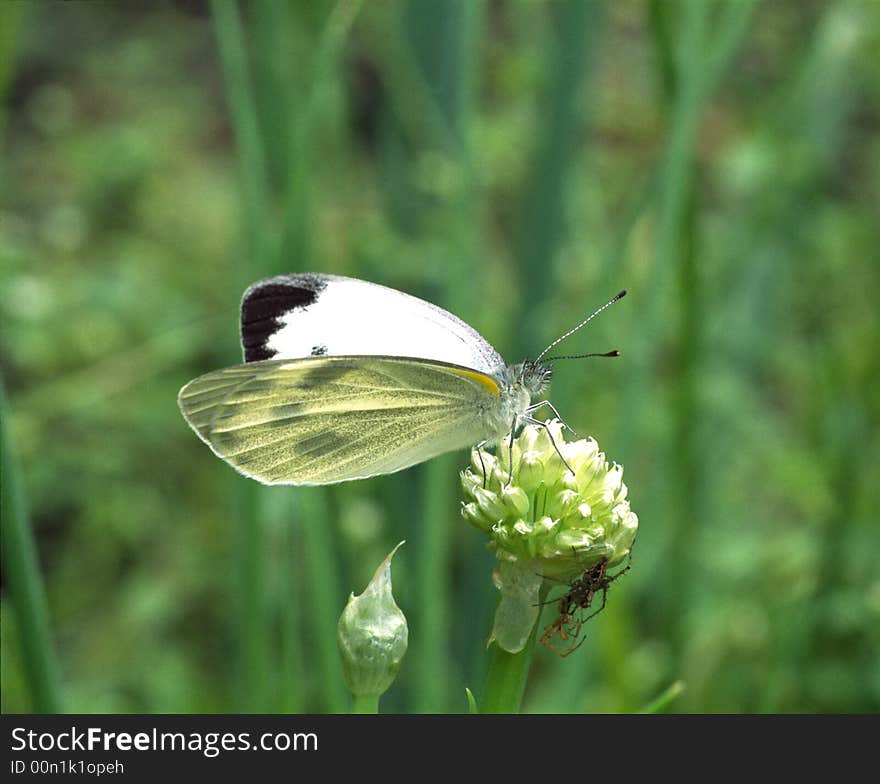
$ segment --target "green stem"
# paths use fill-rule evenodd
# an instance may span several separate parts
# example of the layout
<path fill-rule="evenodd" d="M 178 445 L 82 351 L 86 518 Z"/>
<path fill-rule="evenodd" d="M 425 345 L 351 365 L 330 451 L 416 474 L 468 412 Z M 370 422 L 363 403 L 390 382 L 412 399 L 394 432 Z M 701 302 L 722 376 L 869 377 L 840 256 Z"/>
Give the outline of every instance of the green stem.
<path fill-rule="evenodd" d="M 0 475 L 2 479 L 2 493 L 0 497 L 0 547 L 4 574 L 16 619 L 18 635 L 22 650 L 22 663 L 31 695 L 33 710 L 38 713 L 57 713 L 63 711 L 60 690 L 60 680 L 49 628 L 49 615 L 45 593 L 40 573 L 35 543 L 28 517 L 17 464 L 13 456 L 5 395 L 0 381 Z"/>
<path fill-rule="evenodd" d="M 494 643 L 491 648 L 486 683 L 482 700 L 479 705 L 481 714 L 490 714 L 519 713 L 533 656 L 540 619 L 539 613 L 526 644 L 520 652 L 513 654 L 506 652 Z"/>
<path fill-rule="evenodd" d="M 480 706 L 480 712 L 486 714 L 508 714 L 519 713 L 534 650 L 535 629 L 523 650 L 515 654 L 508 653 L 495 644 L 491 651 L 484 696 Z"/>
<path fill-rule="evenodd" d="M 352 695 L 352 705 L 351 714 L 378 714 L 379 695 L 364 695 L 360 696 Z"/>

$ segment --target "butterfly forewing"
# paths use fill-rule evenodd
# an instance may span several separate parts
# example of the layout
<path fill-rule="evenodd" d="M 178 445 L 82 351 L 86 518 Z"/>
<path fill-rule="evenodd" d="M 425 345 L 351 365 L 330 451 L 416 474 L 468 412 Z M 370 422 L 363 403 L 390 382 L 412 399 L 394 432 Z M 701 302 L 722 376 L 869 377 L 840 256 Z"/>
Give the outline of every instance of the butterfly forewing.
<path fill-rule="evenodd" d="M 289 359 L 316 356 L 374 356 L 415 357 L 472 368 L 483 373 L 492 373 L 504 365 L 503 359 L 485 339 L 461 319 L 429 302 L 393 289 L 356 279 L 317 273 L 300 273 L 273 277 L 255 283 L 246 291 L 241 304 L 241 338 L 246 362 L 270 359 Z"/>
<path fill-rule="evenodd" d="M 241 472 L 268 484 L 325 484 L 398 471 L 441 453 L 475 444 L 486 436 L 482 411 L 496 403 L 501 391 L 492 377 L 470 369 L 418 359 L 390 357 L 329 357 L 290 360 L 264 360 L 213 372 L 191 382 L 180 391 L 179 404 L 189 424 L 213 451 Z"/>

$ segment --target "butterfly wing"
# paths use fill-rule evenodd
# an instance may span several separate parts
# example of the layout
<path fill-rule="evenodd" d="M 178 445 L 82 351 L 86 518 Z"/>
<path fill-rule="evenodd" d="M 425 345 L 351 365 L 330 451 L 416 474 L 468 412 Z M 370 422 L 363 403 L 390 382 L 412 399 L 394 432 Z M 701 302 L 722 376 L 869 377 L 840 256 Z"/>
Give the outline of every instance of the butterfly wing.
<path fill-rule="evenodd" d="M 474 369 L 491 375 L 504 365 L 503 359 L 488 342 L 471 327 L 452 314 L 428 302 L 393 289 L 356 279 L 317 273 L 303 273 L 278 276 L 257 282 L 245 292 L 241 305 L 241 338 L 246 362 L 270 359 L 288 359 L 315 356 L 372 356 L 417 357 Z"/>
<path fill-rule="evenodd" d="M 179 394 L 179 406 L 188 423 L 216 454 L 244 474 L 267 484 L 328 484 L 398 471 L 447 451 L 472 445 L 495 433 L 487 433 L 483 412 L 499 403 L 502 391 L 493 377 L 466 368 L 423 360 L 388 357 L 318 357 L 294 360 L 262 360 L 210 373 L 187 384 Z"/>

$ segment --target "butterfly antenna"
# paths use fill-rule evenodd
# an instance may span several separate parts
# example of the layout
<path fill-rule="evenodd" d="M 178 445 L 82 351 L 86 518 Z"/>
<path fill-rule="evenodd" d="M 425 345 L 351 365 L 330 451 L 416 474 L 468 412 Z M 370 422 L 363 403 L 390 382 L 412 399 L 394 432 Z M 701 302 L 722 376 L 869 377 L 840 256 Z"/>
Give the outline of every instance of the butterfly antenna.
<path fill-rule="evenodd" d="M 551 349 L 583 327 L 603 311 L 610 306 L 621 299 L 627 294 L 626 290 L 622 290 L 610 300 L 573 328 L 555 340 L 542 351 L 538 356 L 534 362 L 540 361 Z"/>
<path fill-rule="evenodd" d="M 603 353 L 591 353 L 576 355 L 568 355 L 558 356 L 560 355 L 544 358 L 544 364 L 558 360 L 566 359 L 577 359 L 599 357 L 609 358 L 610 357 L 618 357 L 621 355 L 619 350 L 615 350 Z"/>

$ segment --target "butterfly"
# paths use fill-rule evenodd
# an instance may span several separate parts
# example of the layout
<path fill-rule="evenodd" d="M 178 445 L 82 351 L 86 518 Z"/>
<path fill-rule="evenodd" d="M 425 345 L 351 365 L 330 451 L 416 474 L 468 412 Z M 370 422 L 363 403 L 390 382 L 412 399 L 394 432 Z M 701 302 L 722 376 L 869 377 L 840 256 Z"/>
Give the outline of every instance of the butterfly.
<path fill-rule="evenodd" d="M 245 363 L 203 375 L 182 387 L 177 400 L 185 420 L 214 453 L 241 473 L 266 484 L 323 485 L 396 472 L 446 452 L 499 439 L 524 421 L 545 425 L 531 414 L 550 402 L 538 399 L 551 380 L 550 358 L 541 361 L 548 351 L 624 295 L 624 291 L 545 349 L 536 359 L 510 366 L 478 332 L 450 312 L 401 291 L 357 279 L 319 273 L 281 275 L 256 282 L 247 289 L 241 302 L 241 338 Z M 580 356 L 617 356 L 616 352 Z"/>

